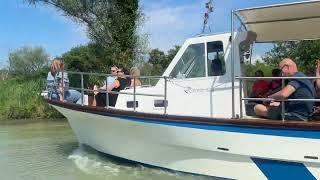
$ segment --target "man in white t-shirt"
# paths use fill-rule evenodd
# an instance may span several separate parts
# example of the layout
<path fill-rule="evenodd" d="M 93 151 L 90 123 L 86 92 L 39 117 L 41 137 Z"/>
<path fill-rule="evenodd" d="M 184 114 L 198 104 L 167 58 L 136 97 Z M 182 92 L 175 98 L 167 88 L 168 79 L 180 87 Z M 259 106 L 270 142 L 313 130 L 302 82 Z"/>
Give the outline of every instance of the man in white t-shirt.
<path fill-rule="evenodd" d="M 117 72 L 118 68 L 116 66 L 112 66 L 111 69 L 111 76 L 108 76 L 105 82 L 104 81 L 104 85 L 107 85 L 108 86 L 112 84 L 117 77 Z"/>
<path fill-rule="evenodd" d="M 103 86 L 99 88 L 97 85 L 94 85 L 94 90 L 99 90 L 97 89 L 106 90 L 108 85 L 109 87 L 114 81 L 117 77 L 117 73 L 118 69 L 116 66 L 112 66 L 110 70 L 111 70 L 111 76 L 108 76 L 104 82 Z M 96 95 L 99 92 L 97 91 L 93 93 Z"/>

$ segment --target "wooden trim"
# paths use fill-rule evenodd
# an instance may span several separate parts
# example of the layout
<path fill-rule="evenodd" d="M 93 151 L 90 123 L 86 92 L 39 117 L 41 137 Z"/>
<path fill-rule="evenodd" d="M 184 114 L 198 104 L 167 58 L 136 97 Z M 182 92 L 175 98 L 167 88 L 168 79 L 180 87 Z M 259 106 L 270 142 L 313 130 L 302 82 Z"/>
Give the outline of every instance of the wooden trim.
<path fill-rule="evenodd" d="M 142 119 L 146 121 L 159 121 L 181 123 L 191 123 L 205 125 L 214 125 L 237 126 L 242 126 L 256 128 L 266 128 L 289 129 L 312 130 L 320 130 L 320 122 L 314 121 L 305 122 L 303 121 L 286 121 L 284 122 L 280 120 L 255 119 L 238 119 L 216 118 L 199 117 L 191 116 L 182 116 L 162 114 L 157 114 L 137 112 L 123 110 L 113 109 L 108 109 L 101 107 L 85 106 L 53 100 L 46 100 L 49 104 L 61 107 L 78 111 L 90 113 L 107 116 L 118 116 L 136 118 Z"/>

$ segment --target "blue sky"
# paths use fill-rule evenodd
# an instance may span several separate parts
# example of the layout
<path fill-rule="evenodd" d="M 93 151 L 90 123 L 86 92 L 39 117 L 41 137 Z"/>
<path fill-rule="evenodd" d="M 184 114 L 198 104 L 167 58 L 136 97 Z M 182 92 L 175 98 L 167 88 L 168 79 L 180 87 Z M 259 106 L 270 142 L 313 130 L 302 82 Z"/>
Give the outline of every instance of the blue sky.
<path fill-rule="evenodd" d="M 89 40 L 86 36 L 86 28 L 79 24 L 77 24 L 66 18 L 59 12 L 54 9 L 39 5 L 36 7 L 27 5 L 21 0 L 1 0 L 0 3 L 0 67 L 6 64 L 8 53 L 22 46 L 42 46 L 47 50 L 51 57 L 58 56 L 74 47 L 82 44 L 86 44 Z M 140 0 L 140 4 L 143 11 L 146 16 L 146 20 L 141 28 L 142 32 L 148 34 L 149 44 L 149 48 L 158 48 L 166 51 L 175 45 L 181 45 L 185 39 L 200 33 L 202 26 L 204 9 L 204 3 L 208 0 Z M 210 20 L 211 28 L 213 32 L 227 32 L 230 28 L 230 10 L 235 9 L 279 3 L 295 2 L 292 0 L 214 0 L 215 7 L 215 11 Z M 260 47 L 259 53 L 264 52 Z"/>

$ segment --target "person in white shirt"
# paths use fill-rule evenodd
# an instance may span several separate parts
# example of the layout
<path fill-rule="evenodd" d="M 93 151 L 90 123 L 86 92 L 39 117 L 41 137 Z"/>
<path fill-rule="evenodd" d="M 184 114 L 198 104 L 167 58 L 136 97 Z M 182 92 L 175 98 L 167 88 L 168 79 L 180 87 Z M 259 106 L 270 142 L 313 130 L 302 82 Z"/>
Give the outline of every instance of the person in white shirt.
<path fill-rule="evenodd" d="M 104 80 L 104 85 L 101 87 L 100 88 L 96 85 L 94 85 L 94 89 L 92 90 L 99 90 L 97 89 L 106 90 L 108 86 L 112 85 L 115 80 L 116 80 L 117 76 L 118 67 L 114 66 L 112 66 L 110 70 L 111 70 L 111 75 L 107 77 L 105 81 Z M 98 91 L 95 91 L 94 93 L 95 95 L 98 94 Z"/>
<path fill-rule="evenodd" d="M 117 77 L 117 72 L 118 68 L 116 66 L 112 66 L 111 69 L 111 76 L 108 76 L 105 82 L 105 85 L 110 86 L 114 81 Z"/>

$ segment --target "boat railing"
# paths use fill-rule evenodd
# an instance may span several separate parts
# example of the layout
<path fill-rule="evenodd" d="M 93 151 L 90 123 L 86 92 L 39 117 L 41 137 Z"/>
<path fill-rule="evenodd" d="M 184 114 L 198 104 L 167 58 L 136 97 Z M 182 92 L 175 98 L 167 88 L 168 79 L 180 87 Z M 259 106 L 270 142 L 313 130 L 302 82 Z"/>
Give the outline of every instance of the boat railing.
<path fill-rule="evenodd" d="M 243 86 L 243 81 L 254 80 L 273 80 L 280 79 L 282 82 L 282 88 L 286 87 L 285 86 L 285 80 L 296 79 L 304 79 L 311 80 L 320 79 L 320 77 L 235 77 L 235 79 L 239 80 L 239 88 L 240 108 L 240 118 L 243 118 L 243 105 L 242 101 L 274 101 L 274 99 L 270 98 L 253 98 L 243 97 L 243 92 L 242 94 Z M 281 107 L 282 107 L 281 111 L 282 121 L 285 121 L 285 102 L 292 102 L 296 101 L 296 102 L 300 101 L 307 102 L 320 102 L 320 99 L 316 99 L 314 98 L 312 99 L 285 99 L 281 100 Z"/>
<path fill-rule="evenodd" d="M 81 87 L 67 87 L 70 89 L 77 90 L 81 92 L 81 104 L 83 107 L 84 103 L 84 93 L 86 92 L 90 92 L 92 93 L 97 92 L 106 93 L 106 107 L 104 108 L 110 108 L 108 94 L 119 94 L 132 95 L 133 97 L 133 110 L 136 111 L 137 107 L 136 100 L 136 96 L 144 96 L 159 97 L 163 98 L 164 110 L 164 114 L 168 113 L 167 112 L 167 84 L 169 77 L 165 76 L 141 76 L 123 75 L 123 77 L 128 77 L 132 79 L 133 79 L 135 85 L 137 79 L 144 79 L 148 80 L 149 84 L 141 86 L 142 87 L 151 87 L 151 80 L 158 79 L 163 79 L 164 81 L 164 89 L 163 94 L 159 94 L 141 93 L 137 93 L 136 89 L 138 88 L 135 86 L 132 87 L 133 91 L 133 93 L 129 92 L 122 92 L 110 91 L 102 89 L 97 89 L 97 90 L 85 88 L 84 85 L 84 75 L 91 76 L 96 76 L 105 77 L 112 76 L 111 74 L 97 73 L 83 72 L 63 71 L 62 74 L 62 78 L 64 73 L 66 73 L 70 75 L 79 75 L 81 79 Z"/>

